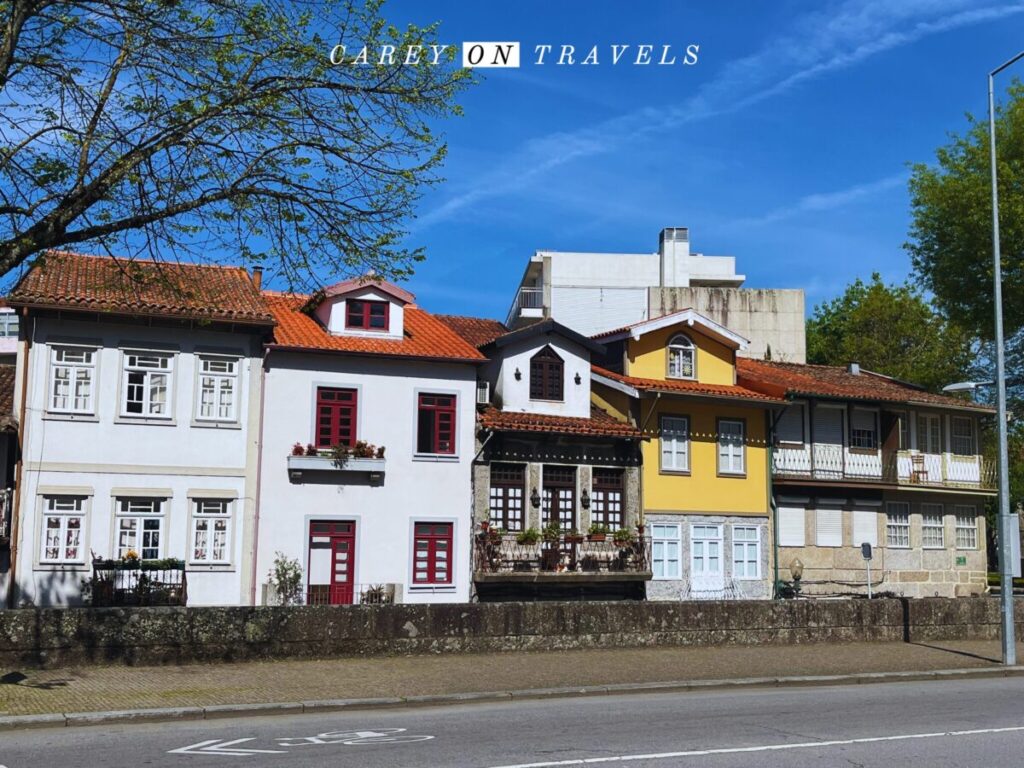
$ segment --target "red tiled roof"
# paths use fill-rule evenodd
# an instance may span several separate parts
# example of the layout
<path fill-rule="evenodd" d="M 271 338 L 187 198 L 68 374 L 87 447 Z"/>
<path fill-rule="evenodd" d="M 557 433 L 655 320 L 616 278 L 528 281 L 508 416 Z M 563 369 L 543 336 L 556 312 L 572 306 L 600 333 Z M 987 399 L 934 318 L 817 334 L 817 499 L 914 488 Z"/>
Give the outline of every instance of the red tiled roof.
<path fill-rule="evenodd" d="M 450 315 L 434 315 L 437 319 L 446 324 L 469 343 L 476 347 L 482 347 L 508 332 L 504 324 L 496 320 L 464 316 Z"/>
<path fill-rule="evenodd" d="M 250 324 L 271 325 L 274 320 L 260 294 L 244 268 L 171 262 L 159 262 L 86 255 L 63 251 L 48 251 L 38 259 L 10 293 L 8 300 L 12 306 L 44 306 L 68 310 L 227 321 Z"/>
<path fill-rule="evenodd" d="M 568 417 L 531 413 L 504 411 L 491 407 L 485 408 L 479 418 L 481 426 L 487 429 L 506 432 L 540 432 L 556 434 L 630 438 L 637 438 L 641 436 L 639 430 L 628 424 L 617 420 L 601 409 L 592 405 L 590 418 L 580 417 Z"/>
<path fill-rule="evenodd" d="M 415 302 L 415 295 L 389 282 L 369 277 L 362 277 L 349 279 L 324 288 L 322 293 L 328 297 L 335 296 L 367 288 L 373 288 L 388 295 L 392 296 L 405 304 Z"/>
<path fill-rule="evenodd" d="M 410 305 L 404 307 L 404 335 L 403 339 L 332 335 L 311 316 L 302 310 L 309 301 L 309 296 L 265 292 L 264 297 L 277 323 L 270 346 L 292 349 L 442 360 L 474 363 L 486 360 L 482 354 L 447 325 L 426 311 Z"/>
<path fill-rule="evenodd" d="M 745 385 L 783 394 L 819 396 L 823 397 L 952 407 L 988 411 L 993 409 L 963 399 L 929 392 L 891 378 L 862 369 L 860 374 L 852 374 L 845 367 L 761 361 L 738 357 L 737 370 Z"/>
<path fill-rule="evenodd" d="M 651 379 L 627 376 L 594 366 L 591 368 L 595 374 L 617 381 L 640 390 L 684 394 L 691 394 L 697 396 L 748 400 L 756 402 L 780 402 L 783 398 L 775 394 L 759 391 L 740 385 L 717 385 L 685 380 L 667 380 Z"/>

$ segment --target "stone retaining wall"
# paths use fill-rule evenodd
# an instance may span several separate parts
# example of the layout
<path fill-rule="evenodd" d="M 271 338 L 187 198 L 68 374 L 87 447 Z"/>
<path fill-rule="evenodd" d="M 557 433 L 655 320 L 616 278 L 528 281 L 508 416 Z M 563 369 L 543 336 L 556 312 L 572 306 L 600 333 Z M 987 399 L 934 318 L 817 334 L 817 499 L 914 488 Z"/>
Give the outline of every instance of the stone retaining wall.
<path fill-rule="evenodd" d="M 916 600 L 756 601 L 666 603 L 530 603 L 304 607 L 33 609 L 0 611 L 0 669 L 41 665 L 50 667 L 95 663 L 155 664 L 368 655 L 568 649 L 602 647 L 744 645 L 788 643 L 986 639 L 999 637 L 999 603 L 993 598 L 958 599 L 933 598 Z M 1017 616 L 1024 619 L 1024 600 L 1017 600 Z"/>

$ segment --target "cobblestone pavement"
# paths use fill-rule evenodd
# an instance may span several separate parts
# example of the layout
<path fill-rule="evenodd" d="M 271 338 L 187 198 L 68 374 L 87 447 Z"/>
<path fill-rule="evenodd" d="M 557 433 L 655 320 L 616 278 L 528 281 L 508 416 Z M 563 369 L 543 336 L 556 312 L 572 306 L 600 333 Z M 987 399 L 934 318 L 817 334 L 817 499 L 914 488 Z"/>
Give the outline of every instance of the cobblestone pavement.
<path fill-rule="evenodd" d="M 334 699 L 385 697 L 670 681 L 932 670 L 997 666 L 1000 652 L 997 640 L 921 644 L 889 643 L 829 644 L 746 647 L 601 649 L 554 652 L 475 654 L 266 662 L 168 667 L 96 666 L 48 670 L 0 669 L 0 715 L 13 715 Z M 1024 644 L 1017 653 L 1024 658 Z"/>

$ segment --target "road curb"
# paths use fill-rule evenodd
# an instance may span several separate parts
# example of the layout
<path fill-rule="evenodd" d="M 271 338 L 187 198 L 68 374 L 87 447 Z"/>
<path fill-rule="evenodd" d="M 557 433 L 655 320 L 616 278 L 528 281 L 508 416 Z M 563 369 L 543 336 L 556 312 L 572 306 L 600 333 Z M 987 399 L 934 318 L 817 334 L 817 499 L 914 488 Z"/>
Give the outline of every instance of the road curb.
<path fill-rule="evenodd" d="M 1024 665 L 1010 667 L 978 668 L 827 675 L 649 682 L 569 687 L 380 698 L 324 700 L 148 709 L 10 716 L 0 716 L 0 731 L 39 728 L 72 727 L 118 723 L 133 723 L 215 719 L 232 717 L 375 710 L 411 707 L 447 706 L 462 704 L 651 693 L 702 692 L 765 688 L 870 684 L 935 680 L 960 680 L 1024 676 Z"/>

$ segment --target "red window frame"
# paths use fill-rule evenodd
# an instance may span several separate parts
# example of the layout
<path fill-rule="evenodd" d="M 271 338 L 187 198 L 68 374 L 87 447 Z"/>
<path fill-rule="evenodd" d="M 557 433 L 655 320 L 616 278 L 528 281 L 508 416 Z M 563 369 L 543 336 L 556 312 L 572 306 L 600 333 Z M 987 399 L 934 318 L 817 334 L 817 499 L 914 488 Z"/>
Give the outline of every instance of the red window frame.
<path fill-rule="evenodd" d="M 381 332 L 388 332 L 390 322 L 390 302 L 377 300 L 349 299 L 346 301 L 345 324 L 346 329 L 354 329 Z M 375 319 L 383 321 L 383 325 L 376 327 L 372 324 Z"/>
<path fill-rule="evenodd" d="M 457 395 L 423 393 L 418 396 L 417 437 L 416 449 L 419 454 L 455 455 Z"/>
<path fill-rule="evenodd" d="M 530 399 L 539 400 L 562 401 L 564 397 L 564 361 L 550 346 L 546 346 L 530 359 L 530 380 L 529 385 Z"/>
<path fill-rule="evenodd" d="M 414 527 L 413 554 L 413 585 L 452 585 L 453 537 L 453 523 L 415 522 Z M 438 555 L 443 552 L 443 556 Z"/>
<path fill-rule="evenodd" d="M 356 443 L 358 394 L 358 390 L 328 387 L 318 387 L 316 394 L 315 446 L 319 449 L 328 449 L 340 444 L 352 446 Z"/>

